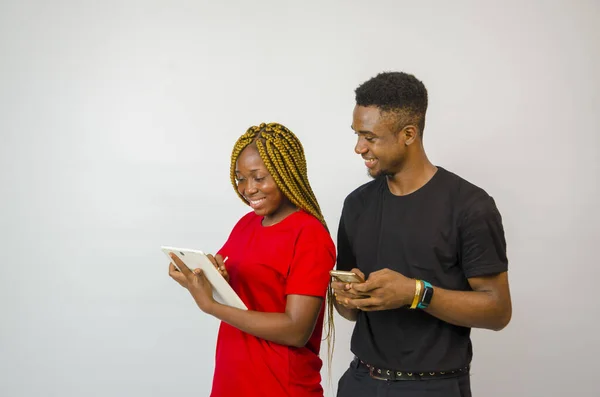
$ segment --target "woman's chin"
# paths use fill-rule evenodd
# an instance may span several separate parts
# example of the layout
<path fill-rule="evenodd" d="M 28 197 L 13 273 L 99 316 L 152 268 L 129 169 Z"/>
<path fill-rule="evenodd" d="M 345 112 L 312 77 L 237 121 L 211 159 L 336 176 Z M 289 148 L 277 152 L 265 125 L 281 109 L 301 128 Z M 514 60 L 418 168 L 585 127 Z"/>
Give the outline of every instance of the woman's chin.
<path fill-rule="evenodd" d="M 267 209 L 263 208 L 254 208 L 253 210 L 256 215 L 259 216 L 264 216 L 262 217 L 268 216 L 269 212 Z"/>

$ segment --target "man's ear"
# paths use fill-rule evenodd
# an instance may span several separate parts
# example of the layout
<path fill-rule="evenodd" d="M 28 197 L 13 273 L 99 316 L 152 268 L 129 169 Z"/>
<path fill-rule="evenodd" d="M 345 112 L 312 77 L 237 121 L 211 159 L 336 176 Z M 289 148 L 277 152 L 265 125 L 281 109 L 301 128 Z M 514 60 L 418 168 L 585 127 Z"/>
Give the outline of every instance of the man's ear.
<path fill-rule="evenodd" d="M 404 141 L 407 146 L 412 144 L 415 143 L 418 137 L 419 133 L 418 127 L 417 127 L 413 125 L 408 125 L 404 127 L 400 133 L 403 137 Z"/>

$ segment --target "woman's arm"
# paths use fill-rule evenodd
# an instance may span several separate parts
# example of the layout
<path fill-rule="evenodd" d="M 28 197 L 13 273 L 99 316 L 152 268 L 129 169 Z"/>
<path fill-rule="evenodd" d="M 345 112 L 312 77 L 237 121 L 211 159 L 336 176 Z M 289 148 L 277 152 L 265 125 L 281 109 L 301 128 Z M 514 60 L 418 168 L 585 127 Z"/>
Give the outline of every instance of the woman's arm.
<path fill-rule="evenodd" d="M 289 294 L 286 299 L 286 309 L 284 313 L 273 313 L 242 310 L 218 303 L 214 299 L 212 295 L 212 287 L 201 270 L 196 268 L 193 272 L 173 253 L 171 257 L 177 265 L 177 269 L 172 262 L 169 267 L 169 275 L 190 292 L 200 309 L 243 331 L 260 338 L 288 346 L 301 347 L 306 344 L 313 332 L 324 298 L 312 296 Z"/>
<path fill-rule="evenodd" d="M 214 301 L 202 310 L 247 333 L 266 340 L 289 346 L 298 347 L 305 346 L 313 332 L 323 301 L 320 297 L 297 295 L 288 295 L 286 301 L 286 309 L 284 313 L 273 313 L 253 311 L 247 311 L 224 305 Z"/>

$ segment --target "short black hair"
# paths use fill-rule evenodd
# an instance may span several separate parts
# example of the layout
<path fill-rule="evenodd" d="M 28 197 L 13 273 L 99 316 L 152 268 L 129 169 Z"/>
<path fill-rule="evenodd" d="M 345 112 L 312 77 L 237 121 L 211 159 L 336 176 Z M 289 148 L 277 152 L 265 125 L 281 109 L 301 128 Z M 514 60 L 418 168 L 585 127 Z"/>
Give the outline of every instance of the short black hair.
<path fill-rule="evenodd" d="M 425 125 L 425 119 L 428 103 L 428 97 L 427 90 L 423 83 L 414 76 L 403 72 L 383 72 L 370 79 L 360 85 L 355 91 L 356 104 L 363 107 L 374 106 L 379 108 L 382 113 L 388 113 L 395 118 L 399 129 L 409 124 L 414 124 L 418 126 L 422 136 Z"/>

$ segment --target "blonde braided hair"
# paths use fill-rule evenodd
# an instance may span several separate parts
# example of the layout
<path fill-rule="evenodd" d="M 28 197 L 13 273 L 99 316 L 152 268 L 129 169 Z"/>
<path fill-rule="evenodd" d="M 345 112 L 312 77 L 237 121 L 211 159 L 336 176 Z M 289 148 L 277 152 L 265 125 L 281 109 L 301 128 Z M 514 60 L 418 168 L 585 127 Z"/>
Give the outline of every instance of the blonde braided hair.
<path fill-rule="evenodd" d="M 281 192 L 292 204 L 317 218 L 328 231 L 327 225 L 315 195 L 310 185 L 308 178 L 306 161 L 303 147 L 296 135 L 283 125 L 276 123 L 263 123 L 257 126 L 251 126 L 237 141 L 233 149 L 231 157 L 230 174 L 231 182 L 236 193 L 245 204 L 250 205 L 238 190 L 236 174 L 236 165 L 240 154 L 245 148 L 254 143 L 263 162 Z M 333 292 L 329 286 L 327 293 L 327 316 L 326 337 L 328 344 L 328 365 L 330 374 L 335 336 L 335 329 L 333 321 Z"/>

